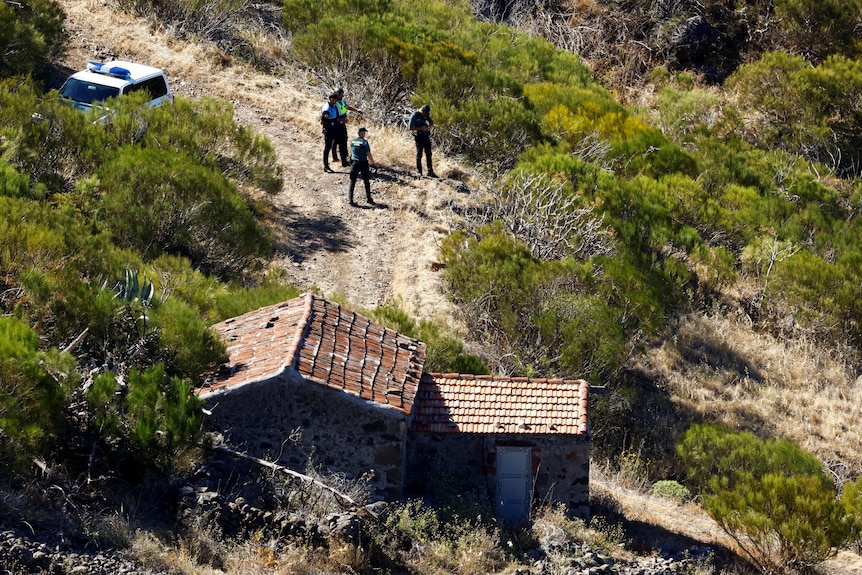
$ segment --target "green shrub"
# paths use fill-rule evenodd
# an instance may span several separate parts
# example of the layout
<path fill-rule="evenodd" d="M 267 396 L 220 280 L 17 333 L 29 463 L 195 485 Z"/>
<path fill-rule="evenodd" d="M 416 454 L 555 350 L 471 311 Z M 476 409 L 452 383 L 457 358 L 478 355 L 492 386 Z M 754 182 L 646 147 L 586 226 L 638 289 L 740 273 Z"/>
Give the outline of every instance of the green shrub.
<path fill-rule="evenodd" d="M 528 248 L 504 232 L 498 223 L 478 228 L 472 238 L 460 233 L 451 234 L 443 243 L 441 251 L 449 284 L 455 299 L 464 306 L 467 325 L 474 337 L 486 344 L 491 354 L 506 355 L 507 369 L 525 375 L 559 375 L 602 381 L 618 370 L 624 357 L 629 330 L 642 329 L 652 324 L 651 314 L 661 315 L 652 289 L 644 286 L 645 277 L 626 264 L 617 265 L 618 259 L 600 259 L 578 262 L 570 258 L 556 261 L 543 261 L 533 258 Z M 615 302 L 625 301 L 625 313 Z"/>
<path fill-rule="evenodd" d="M 204 97 L 193 101 L 183 98 L 175 98 L 173 105 L 154 108 L 142 108 L 134 105 L 133 100 L 125 97 L 121 111 L 134 117 L 141 113 L 147 130 L 140 134 L 141 123 L 130 122 L 123 138 L 117 138 L 117 146 L 139 143 L 146 148 L 175 150 L 187 155 L 196 163 L 219 172 L 234 183 L 243 197 L 248 197 L 247 189 L 260 191 L 272 195 L 281 191 L 282 185 L 281 168 L 277 161 L 275 151 L 270 141 L 247 126 L 239 125 L 234 118 L 232 105 L 229 101 L 212 97 Z"/>
<path fill-rule="evenodd" d="M 40 185 L 31 188 L 30 182 L 30 178 L 16 170 L 5 161 L 0 158 L 0 196 L 6 196 L 14 198 L 20 198 L 41 199 L 45 194 L 45 187 Z"/>
<path fill-rule="evenodd" d="M 689 501 L 692 497 L 691 493 L 685 486 L 674 480 L 661 480 L 654 483 L 649 491 L 653 496 L 665 498 L 676 499 L 685 502 Z"/>
<path fill-rule="evenodd" d="M 670 141 L 662 134 L 656 130 L 647 128 L 643 126 L 624 139 L 615 144 L 611 153 L 615 157 L 622 158 L 620 170 L 626 175 L 635 176 L 641 174 L 658 179 L 665 175 L 680 174 L 694 178 L 699 175 L 699 167 L 692 155 Z"/>
<path fill-rule="evenodd" d="M 627 335 L 619 310 L 609 304 L 601 297 L 587 293 L 560 290 L 541 302 L 541 308 L 534 311 L 537 330 L 549 353 L 557 353 L 555 372 L 573 374 L 595 381 L 605 381 L 620 368 L 625 357 Z"/>
<path fill-rule="evenodd" d="M 441 247 L 441 256 L 446 265 L 445 273 L 456 300 L 474 306 L 479 306 L 471 316 L 477 324 L 473 326 L 480 333 L 492 325 L 506 332 L 515 333 L 521 317 L 522 307 L 530 301 L 535 286 L 543 281 L 542 265 L 533 258 L 528 249 L 503 233 L 499 227 L 478 229 L 479 237 L 469 237 L 457 232 L 449 236 Z"/>
<path fill-rule="evenodd" d="M 850 533 L 850 540 L 854 543 L 857 553 L 862 545 L 862 478 L 858 478 L 854 481 L 843 484 L 840 500 Z"/>
<path fill-rule="evenodd" d="M 598 119 L 609 114 L 619 114 L 625 112 L 624 108 L 617 103 L 602 89 L 596 85 L 570 86 L 563 83 L 553 83 L 547 82 L 536 82 L 525 85 L 524 92 L 539 116 L 544 117 L 560 106 L 571 114 L 578 114 L 585 120 L 589 120 L 592 124 Z"/>
<path fill-rule="evenodd" d="M 63 27 L 65 15 L 60 5 L 53 0 L 22 0 L 14 2 L 0 2 L 0 79 L 15 76 L 40 75 L 46 71 L 48 61 L 62 54 L 67 40 L 67 36 Z"/>
<path fill-rule="evenodd" d="M 3 464 L 13 467 L 26 461 L 28 457 L 45 455 L 40 451 L 63 434 L 64 420 L 63 414 L 72 388 L 76 386 L 79 378 L 73 368 L 74 360 L 71 356 L 55 351 L 39 352 L 37 334 L 21 321 L 13 318 L 0 316 L 0 451 L 3 455 Z"/>
<path fill-rule="evenodd" d="M 294 32 L 298 32 L 320 22 L 327 16 L 334 16 L 345 19 L 345 21 L 354 20 L 363 15 L 380 15 L 392 11 L 392 0 L 370 0 L 366 2 L 360 2 L 356 0 L 325 0 L 321 1 L 303 0 L 284 0 L 283 7 L 283 24 L 285 28 Z"/>
<path fill-rule="evenodd" d="M 72 130 L 81 130 L 86 123 L 83 113 L 50 97 L 39 103 L 40 94 L 32 81 L 19 78 L 0 80 L 0 133 L 6 140 L 3 150 L 4 159 L 21 173 L 29 175 L 31 187 L 39 186 L 53 193 L 67 190 L 71 185 L 70 178 L 75 177 L 80 173 L 78 166 L 82 159 L 75 156 L 80 151 L 85 159 L 89 154 L 68 145 L 66 139 L 67 126 L 73 126 Z M 32 121 L 32 114 L 41 114 L 45 120 L 37 122 Z M 104 142 L 94 142 L 94 148 L 99 148 Z"/>
<path fill-rule="evenodd" d="M 169 298 L 158 306 L 153 315 L 153 322 L 158 328 L 158 346 L 160 354 L 171 373 L 193 381 L 203 373 L 213 367 L 226 358 L 223 342 L 207 325 L 202 317 L 192 308 L 175 298 Z"/>
<path fill-rule="evenodd" d="M 202 406 L 189 385 L 179 378 L 168 376 L 162 364 L 156 364 L 142 371 L 133 368 L 127 375 L 127 389 L 122 390 L 113 372 L 104 372 L 97 377 L 87 393 L 86 399 L 93 415 L 94 431 L 102 441 L 103 448 L 109 451 L 114 460 L 128 469 L 138 471 L 150 464 L 162 470 L 171 470 L 178 460 L 178 456 L 196 449 L 202 433 Z"/>
<path fill-rule="evenodd" d="M 843 173 L 852 173 L 859 163 L 858 142 L 858 103 L 862 88 L 862 62 L 835 55 L 813 68 L 803 57 L 782 52 L 771 52 L 763 55 L 758 61 L 741 66 L 725 83 L 738 97 L 740 112 L 750 119 L 742 125 L 740 135 L 762 149 L 781 148 L 815 161 L 820 161 Z"/>
<path fill-rule="evenodd" d="M 489 374 L 490 370 L 481 359 L 471 354 L 464 353 L 463 342 L 452 335 L 450 330 L 442 323 L 422 319 L 419 323 L 419 339 L 427 344 L 426 353 L 425 371 L 443 373 L 482 374 Z"/>
<path fill-rule="evenodd" d="M 660 115 L 659 126 L 663 133 L 667 134 L 679 143 L 685 140 L 689 134 L 701 128 L 713 128 L 719 116 L 720 107 L 723 103 L 718 95 L 701 89 L 694 88 L 687 90 L 682 90 L 666 86 L 657 92 L 657 104 Z"/>
<path fill-rule="evenodd" d="M 850 531 L 830 477 L 823 470 L 819 461 L 788 440 L 761 440 L 746 432 L 735 432 L 723 426 L 695 425 L 681 437 L 677 447 L 677 453 L 685 465 L 692 483 L 701 491 L 705 508 L 764 573 L 784 571 L 788 568 L 806 570 L 833 555 L 838 547 L 847 542 Z"/>
<path fill-rule="evenodd" d="M 286 301 L 300 295 L 302 290 L 294 286 L 281 284 L 276 274 L 269 274 L 253 286 L 240 288 L 232 287 L 218 291 L 214 295 L 213 309 L 210 317 L 214 323 L 230 318 L 235 317 L 262 307 Z"/>
<path fill-rule="evenodd" d="M 514 166 L 519 153 L 540 139 L 540 132 L 537 119 L 532 111 L 518 98 L 505 92 L 486 97 L 479 95 L 463 101 L 443 102 L 431 99 L 435 124 L 434 139 L 447 153 L 462 156 L 475 164 L 490 168 L 493 173 L 502 173 Z M 506 146 L 500 146 L 498 142 L 506 142 Z"/>
<path fill-rule="evenodd" d="M 827 339 L 839 341 L 844 337 L 858 339 L 862 333 L 858 320 L 862 315 L 862 305 L 859 300 L 856 287 L 858 252 L 855 248 L 848 249 L 841 261 L 834 263 L 802 249 L 797 245 L 791 245 L 782 257 L 776 260 L 765 293 L 765 303 L 779 309 L 781 304 L 790 306 L 784 313 L 801 324 L 815 329 Z"/>
<path fill-rule="evenodd" d="M 98 171 L 100 196 L 103 206 L 102 221 L 119 245 L 135 249 L 153 258 L 165 252 L 186 256 L 204 271 L 227 277 L 237 276 L 256 266 L 258 258 L 268 252 L 270 242 L 267 234 L 255 220 L 246 203 L 240 198 L 234 185 L 220 173 L 197 164 L 191 157 L 172 151 L 127 147 L 121 149 L 113 160 L 101 166 Z"/>
<path fill-rule="evenodd" d="M 821 60 L 831 54 L 843 54 L 850 57 L 858 55 L 860 51 L 860 44 L 856 30 L 862 16 L 862 3 L 858 0 L 775 0 L 775 14 L 782 33 L 782 39 L 789 51 L 804 54 L 814 60 Z"/>

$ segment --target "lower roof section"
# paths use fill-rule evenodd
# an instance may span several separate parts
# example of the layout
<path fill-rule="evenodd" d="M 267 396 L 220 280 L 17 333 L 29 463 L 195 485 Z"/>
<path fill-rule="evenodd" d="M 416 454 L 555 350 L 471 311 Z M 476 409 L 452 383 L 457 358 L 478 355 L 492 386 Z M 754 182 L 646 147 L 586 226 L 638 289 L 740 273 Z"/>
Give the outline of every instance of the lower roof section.
<path fill-rule="evenodd" d="M 411 431 L 442 433 L 470 433 L 499 434 L 503 433 L 589 435 L 587 404 L 589 385 L 585 380 L 575 380 L 468 375 L 460 374 L 423 374 L 415 402 L 414 415 L 410 427 Z"/>

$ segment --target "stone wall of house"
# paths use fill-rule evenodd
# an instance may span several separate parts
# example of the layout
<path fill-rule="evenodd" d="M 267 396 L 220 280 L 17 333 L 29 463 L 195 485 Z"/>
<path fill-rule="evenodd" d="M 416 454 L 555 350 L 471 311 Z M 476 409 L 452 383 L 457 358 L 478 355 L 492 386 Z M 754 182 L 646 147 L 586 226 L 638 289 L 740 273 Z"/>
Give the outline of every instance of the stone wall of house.
<path fill-rule="evenodd" d="M 232 448 L 278 463 L 299 472 L 306 472 L 310 462 L 323 473 L 343 473 L 349 479 L 358 478 L 372 470 L 373 476 L 371 482 L 376 496 L 390 500 L 400 498 L 402 494 L 406 431 L 404 415 L 392 409 L 298 378 L 283 377 L 250 385 L 207 399 L 207 408 L 213 413 L 204 420 L 208 429 L 221 433 Z"/>
<path fill-rule="evenodd" d="M 406 489 L 415 494 L 432 493 L 438 485 L 454 487 L 465 492 L 471 492 L 490 503 L 495 502 L 496 480 L 496 448 L 500 446 L 531 447 L 534 485 L 533 503 L 552 502 L 564 504 L 570 517 L 589 518 L 589 443 L 587 438 L 582 436 L 511 434 L 487 435 L 463 433 L 410 433 L 408 441 Z"/>

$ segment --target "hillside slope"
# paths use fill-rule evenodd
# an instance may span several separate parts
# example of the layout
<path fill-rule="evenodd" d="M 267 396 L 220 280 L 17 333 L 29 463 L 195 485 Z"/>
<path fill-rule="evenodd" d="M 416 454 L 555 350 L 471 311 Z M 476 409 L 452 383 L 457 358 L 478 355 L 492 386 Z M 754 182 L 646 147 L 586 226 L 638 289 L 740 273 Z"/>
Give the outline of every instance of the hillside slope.
<path fill-rule="evenodd" d="M 145 21 L 114 13 L 106 4 L 89 0 L 60 0 L 65 11 L 72 44 L 63 64 L 70 71 L 81 68 L 89 60 L 103 60 L 114 57 L 145 62 L 165 69 L 178 96 L 194 98 L 211 95 L 231 100 L 237 120 L 270 138 L 284 172 L 284 189 L 272 199 L 270 222 L 276 233 L 276 252 L 272 264 L 284 270 L 285 280 L 302 288 L 316 290 L 359 310 L 395 300 L 415 317 L 455 319 L 455 309 L 446 299 L 440 275 L 432 269 L 440 238 L 448 231 L 451 205 L 467 199 L 471 185 L 450 180 L 416 179 L 412 174 L 413 144 L 406 130 L 384 128 L 365 118 L 374 155 L 384 167 L 371 183 L 377 207 L 366 206 L 358 192 L 359 208 L 347 205 L 347 170 L 338 168 L 335 174 L 323 173 L 321 157 L 323 144 L 316 118 L 325 93 L 332 90 L 293 70 L 289 77 L 268 76 L 252 70 L 248 65 L 225 57 L 220 51 L 207 45 L 181 42 L 169 34 L 151 29 Z M 630 520 L 688 537 L 705 544 L 726 543 L 715 525 L 691 506 L 670 509 L 654 499 L 618 490 L 611 483 L 601 482 L 602 488 L 615 497 Z M 862 573 L 862 561 L 856 554 L 842 553 L 839 559 L 826 564 L 829 573 Z M 437 172 L 444 176 L 463 173 L 459 167 L 437 155 Z M 360 124 L 353 122 L 351 132 Z"/>
<path fill-rule="evenodd" d="M 176 95 L 193 98 L 210 95 L 231 100 L 237 121 L 270 138 L 284 172 L 284 190 L 272 199 L 271 223 L 276 233 L 276 251 L 273 263 L 284 270 L 286 281 L 305 289 L 316 290 L 360 310 L 396 300 L 415 317 L 428 318 L 451 315 L 439 278 L 431 267 L 441 235 L 447 231 L 446 207 L 465 187 L 444 180 L 418 179 L 411 172 L 413 142 L 406 130 L 381 129 L 369 119 L 353 118 L 348 130 L 351 138 L 362 120 L 367 122 L 374 158 L 382 165 L 371 185 L 377 207 L 365 206 L 361 182 L 357 190 L 358 208 L 347 204 L 348 169 L 337 167 L 335 173 L 322 172 L 323 139 L 316 119 L 326 93 L 335 87 L 313 86 L 307 78 L 265 76 L 241 62 L 231 62 L 216 49 L 206 45 L 184 43 L 148 27 L 145 21 L 115 13 L 103 4 L 77 0 L 61 0 L 72 42 L 63 64 L 70 72 L 83 67 L 87 61 L 117 58 L 144 62 L 165 69 Z M 446 161 L 440 157 L 438 173 L 447 174 Z"/>

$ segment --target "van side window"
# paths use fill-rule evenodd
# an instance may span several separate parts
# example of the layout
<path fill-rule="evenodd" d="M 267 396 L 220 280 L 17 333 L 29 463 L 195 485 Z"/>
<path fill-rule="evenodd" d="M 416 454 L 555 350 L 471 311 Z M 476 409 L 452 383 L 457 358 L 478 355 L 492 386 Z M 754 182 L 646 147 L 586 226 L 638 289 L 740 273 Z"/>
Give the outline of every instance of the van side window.
<path fill-rule="evenodd" d="M 127 94 L 139 91 L 144 90 L 149 94 L 152 99 L 156 99 L 165 96 L 168 92 L 167 85 L 164 76 L 158 76 L 136 84 L 131 85 L 125 88 L 124 93 Z"/>
<path fill-rule="evenodd" d="M 164 76 L 159 75 L 144 82 L 146 88 L 153 98 L 160 98 L 168 94 L 168 88 Z"/>

